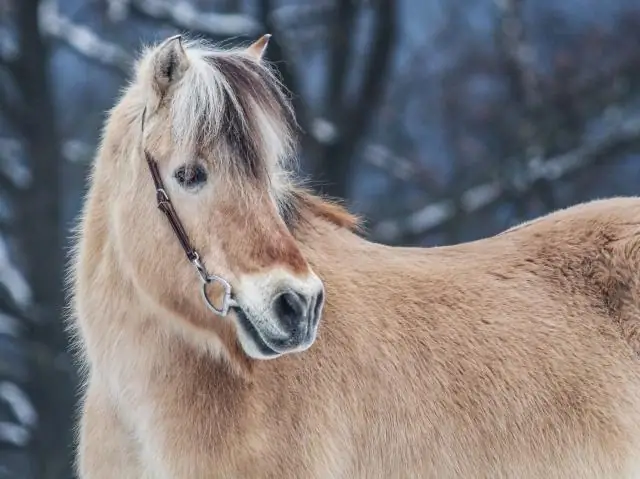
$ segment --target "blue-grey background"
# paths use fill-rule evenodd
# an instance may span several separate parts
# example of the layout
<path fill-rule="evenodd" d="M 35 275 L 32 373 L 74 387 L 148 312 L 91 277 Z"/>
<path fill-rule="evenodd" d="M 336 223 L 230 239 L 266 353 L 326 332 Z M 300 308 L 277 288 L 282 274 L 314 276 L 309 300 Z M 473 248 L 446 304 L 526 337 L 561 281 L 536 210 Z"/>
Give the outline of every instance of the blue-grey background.
<path fill-rule="evenodd" d="M 65 303 L 64 272 L 73 225 L 83 199 L 87 174 L 106 114 L 129 76 L 131 62 L 142 45 L 181 32 L 231 45 L 273 33 L 267 59 L 275 62 L 292 94 L 301 128 L 301 172 L 317 190 L 344 199 L 350 208 L 365 217 L 369 237 L 388 244 L 423 245 L 449 244 L 489 236 L 519 222 L 587 199 L 640 193 L 640 0 L 141 0 L 0 0 L 0 478 L 69 478 L 77 381 L 62 318 Z"/>

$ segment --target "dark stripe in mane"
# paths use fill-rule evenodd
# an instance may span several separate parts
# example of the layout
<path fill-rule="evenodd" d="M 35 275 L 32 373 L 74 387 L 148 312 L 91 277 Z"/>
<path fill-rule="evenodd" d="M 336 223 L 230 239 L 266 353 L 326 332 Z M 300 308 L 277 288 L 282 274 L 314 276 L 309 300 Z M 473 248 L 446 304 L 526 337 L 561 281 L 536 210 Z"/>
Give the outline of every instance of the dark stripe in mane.
<path fill-rule="evenodd" d="M 266 175 L 266 166 L 264 162 L 265 149 L 259 123 L 257 119 L 258 109 L 270 120 L 278 123 L 278 128 L 288 135 L 292 132 L 295 120 L 290 104 L 284 95 L 277 80 L 271 72 L 254 61 L 236 54 L 216 55 L 207 57 L 208 62 L 221 73 L 228 83 L 235 99 L 225 90 L 223 122 L 221 132 L 227 145 L 235 157 L 240 160 L 236 166 L 241 173 L 260 180 Z"/>
<path fill-rule="evenodd" d="M 290 140 L 296 126 L 295 116 L 291 104 L 286 96 L 280 83 L 268 67 L 236 53 L 216 54 L 205 57 L 208 63 L 223 76 L 231 92 L 224 90 L 224 109 L 220 134 L 233 155 L 237 160 L 233 166 L 240 173 L 261 181 L 267 174 L 267 166 L 265 162 L 266 148 L 258 117 L 258 113 L 262 113 L 270 122 L 276 122 L 274 130 L 288 136 L 282 140 L 286 143 Z M 359 220 L 338 204 L 317 196 L 306 190 L 292 185 L 290 191 L 282 192 L 284 197 L 279 199 L 280 214 L 287 226 L 293 234 L 314 218 L 320 218 L 339 227 L 358 232 L 360 228 Z"/>

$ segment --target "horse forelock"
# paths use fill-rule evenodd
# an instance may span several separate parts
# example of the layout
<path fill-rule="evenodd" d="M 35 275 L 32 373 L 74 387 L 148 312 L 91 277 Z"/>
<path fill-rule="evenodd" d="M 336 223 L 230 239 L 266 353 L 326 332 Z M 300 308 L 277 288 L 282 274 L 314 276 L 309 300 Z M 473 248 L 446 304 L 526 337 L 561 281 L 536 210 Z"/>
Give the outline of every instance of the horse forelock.
<path fill-rule="evenodd" d="M 354 230 L 359 230 L 359 220 L 337 204 L 327 199 L 317 198 L 301 184 L 295 169 L 295 136 L 297 125 L 294 112 L 286 90 L 269 64 L 252 58 L 242 49 L 221 50 L 201 41 L 188 40 L 183 43 L 189 66 L 168 97 L 162 98 L 160 103 L 167 111 L 172 130 L 171 135 L 175 147 L 184 152 L 212 159 L 218 167 L 226 171 L 226 177 L 241 187 L 244 180 L 258 180 L 261 185 L 270 185 L 283 219 L 291 231 L 295 230 L 307 214 L 320 217 L 339 226 Z M 129 131 L 139 122 L 142 108 L 140 101 L 146 94 L 140 95 L 142 89 L 149 88 L 148 74 L 154 49 L 147 49 L 139 60 L 136 81 L 131 92 L 135 101 L 128 103 L 123 116 L 119 116 L 119 131 Z M 123 144 L 120 138 L 117 143 L 120 149 Z M 213 151 L 213 155 L 201 154 Z"/>
<path fill-rule="evenodd" d="M 287 168 L 289 160 L 293 157 L 295 119 L 289 102 L 276 76 L 266 64 L 257 62 L 237 50 L 222 51 L 213 49 L 201 43 L 187 42 L 185 48 L 189 61 L 189 67 L 173 94 L 169 104 L 174 138 L 178 147 L 194 150 L 219 151 L 222 146 L 227 154 L 221 154 L 215 160 L 234 172 L 257 178 L 277 173 L 277 169 Z"/>

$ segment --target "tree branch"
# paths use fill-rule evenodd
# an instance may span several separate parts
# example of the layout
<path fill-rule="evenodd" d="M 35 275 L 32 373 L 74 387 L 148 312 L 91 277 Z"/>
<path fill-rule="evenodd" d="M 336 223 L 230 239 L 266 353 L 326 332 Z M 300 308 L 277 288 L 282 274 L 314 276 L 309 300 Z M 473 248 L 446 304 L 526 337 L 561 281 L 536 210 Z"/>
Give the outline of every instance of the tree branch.
<path fill-rule="evenodd" d="M 448 224 L 454 217 L 456 203 L 460 204 L 466 214 L 476 213 L 502 201 L 507 194 L 514 194 L 512 185 L 499 182 L 488 182 L 471 188 L 465 191 L 456 199 L 447 198 L 430 204 L 402 219 L 386 220 L 379 223 L 372 228 L 372 236 L 381 242 L 409 242 Z M 640 117 L 631 117 L 617 124 L 599 138 L 586 142 L 583 146 L 561 155 L 539 162 L 529 163 L 524 178 L 519 179 L 517 191 L 520 196 L 528 195 L 539 181 L 554 181 L 567 177 L 594 165 L 616 153 L 640 144 Z"/>
<path fill-rule="evenodd" d="M 26 116 L 24 110 L 14 102 L 9 100 L 9 96 L 6 92 L 4 88 L 0 88 L 0 113 L 4 115 L 6 120 L 14 127 L 17 133 L 22 133 L 26 126 Z"/>
<path fill-rule="evenodd" d="M 0 68 L 5 69 L 8 73 L 14 77 L 17 75 L 18 64 L 17 59 L 12 57 L 10 58 L 4 55 L 0 55 Z"/>
<path fill-rule="evenodd" d="M 402 181 L 416 183 L 420 185 L 429 192 L 440 191 L 442 188 L 437 182 L 425 166 L 416 161 L 397 155 L 387 147 L 381 144 L 370 144 L 365 147 L 363 154 L 364 160 L 371 165 L 385 171 L 395 178 Z"/>
<path fill-rule="evenodd" d="M 20 141 L 12 138 L 0 138 L 0 178 L 0 189 L 4 189 L 11 194 L 15 194 L 19 191 L 29 187 L 32 179 L 30 171 L 24 160 L 25 155 Z"/>
<path fill-rule="evenodd" d="M 337 128 L 339 135 L 338 141 L 327 146 L 323 152 L 322 162 L 318 161 L 314 168 L 317 177 L 325 176 L 328 180 L 325 192 L 331 196 L 343 198 L 347 197 L 347 187 L 355 159 L 355 151 L 373 116 L 373 111 L 377 106 L 383 93 L 391 60 L 391 55 L 395 39 L 396 21 L 396 3 L 392 0 L 379 0 L 374 25 L 373 41 L 368 59 L 364 69 L 363 82 L 359 90 L 359 94 L 350 107 L 340 115 L 340 124 Z"/>
<path fill-rule="evenodd" d="M 502 49 L 505 62 L 505 69 L 509 78 L 511 89 L 516 100 L 523 105 L 528 112 L 535 110 L 540 103 L 539 82 L 533 65 L 534 51 L 531 45 L 527 42 L 524 21 L 523 0 L 502 0 L 498 2 L 501 12 L 500 24 L 498 30 L 498 46 Z"/>
<path fill-rule="evenodd" d="M 374 38 L 368 63 L 365 68 L 363 84 L 359 90 L 360 94 L 354 103 L 352 110 L 348 115 L 347 136 L 358 139 L 368 126 L 372 115 L 372 111 L 376 108 L 378 101 L 382 96 L 390 67 L 394 42 L 396 34 L 396 8 L 394 0 L 380 0 L 374 33 Z"/>
<path fill-rule="evenodd" d="M 203 12 L 198 10 L 189 2 L 182 0 L 175 1 L 153 0 L 133 0 L 130 5 L 131 12 L 162 22 L 170 24 L 178 29 L 187 30 L 192 33 L 214 37 L 220 37 L 256 35 L 261 33 L 261 24 L 250 16 L 241 14 Z"/>
<path fill-rule="evenodd" d="M 337 118 L 341 118 L 340 106 L 344 100 L 345 87 L 347 82 L 349 61 L 355 49 L 356 43 L 353 33 L 356 16 L 355 2 L 351 0 L 341 0 L 334 12 L 334 22 L 330 39 L 330 57 L 329 76 L 325 98 L 327 112 L 325 116 L 331 123 L 335 123 Z M 349 41 L 351 37 L 353 41 Z"/>
<path fill-rule="evenodd" d="M 6 175 L 4 171 L 0 171 L 0 192 L 6 193 L 9 197 L 14 198 L 16 197 L 20 190 L 12 179 Z M 4 197 L 2 200 L 4 201 Z"/>
<path fill-rule="evenodd" d="M 182 1 L 175 3 L 153 0 L 139 0 L 130 4 L 131 11 L 139 16 L 170 24 L 179 29 L 186 30 L 193 34 L 211 37 L 223 37 L 233 35 L 249 35 L 258 33 L 260 29 L 258 23 L 248 16 L 236 14 L 223 14 L 203 12 L 197 10 L 187 2 Z M 79 54 L 91 61 L 126 75 L 130 72 L 134 57 L 118 45 L 105 40 L 85 26 L 79 25 L 59 14 L 54 2 L 48 1 L 42 7 L 42 25 L 46 34 L 62 42 Z"/>
<path fill-rule="evenodd" d="M 320 0 L 316 0 L 312 3 L 306 4 L 280 5 L 273 8 L 270 14 L 281 26 L 286 25 L 290 28 L 300 29 L 309 27 L 308 23 L 312 22 L 317 24 L 317 17 L 324 17 L 335 8 L 335 0 L 326 1 Z"/>
<path fill-rule="evenodd" d="M 0 236 L 0 285 L 4 286 L 15 304 L 23 311 L 33 302 L 33 292 L 23 273 L 16 267 L 10 257 L 7 245 L 4 239 Z"/>
<path fill-rule="evenodd" d="M 529 162 L 539 160 L 548 154 L 546 150 L 552 139 L 544 137 L 544 120 L 553 114 L 553 103 L 543 104 L 540 89 L 540 81 L 535 70 L 534 59 L 535 50 L 528 40 L 524 18 L 524 0 L 502 0 L 497 4 L 500 11 L 500 22 L 496 30 L 498 47 L 502 52 L 503 69 L 506 76 L 516 117 L 515 121 L 509 121 L 506 126 L 509 130 L 508 137 L 513 141 L 507 141 L 504 146 L 508 149 L 507 155 L 514 150 L 516 156 L 507 164 L 500 165 L 499 175 L 513 169 L 524 170 Z M 548 209 L 553 209 L 554 205 L 552 190 L 540 180 L 538 191 L 540 197 L 545 203 Z M 514 200 L 518 216 L 523 217 L 527 215 L 527 205 L 517 195 Z"/>
<path fill-rule="evenodd" d="M 78 54 L 91 61 L 125 75 L 129 73 L 135 58 L 117 44 L 111 43 L 103 39 L 86 26 L 76 24 L 69 19 L 59 14 L 57 7 L 52 1 L 45 1 L 41 8 L 40 24 L 44 34 L 65 44 Z"/>

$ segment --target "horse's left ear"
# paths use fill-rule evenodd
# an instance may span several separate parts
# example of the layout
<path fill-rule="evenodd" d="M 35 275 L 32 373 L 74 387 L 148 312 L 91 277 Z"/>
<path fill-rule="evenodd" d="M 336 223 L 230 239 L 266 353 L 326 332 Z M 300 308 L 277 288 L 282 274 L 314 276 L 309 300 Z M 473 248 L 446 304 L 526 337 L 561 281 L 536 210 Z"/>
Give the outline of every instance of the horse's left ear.
<path fill-rule="evenodd" d="M 159 46 L 153 62 L 153 73 L 155 85 L 161 95 L 164 95 L 170 86 L 178 81 L 184 74 L 188 67 L 189 63 L 187 56 L 182 43 L 182 38 L 179 34 L 166 40 Z"/>
<path fill-rule="evenodd" d="M 246 49 L 244 52 L 257 61 L 261 61 L 267 48 L 269 41 L 271 37 L 271 34 L 265 34 Z"/>

